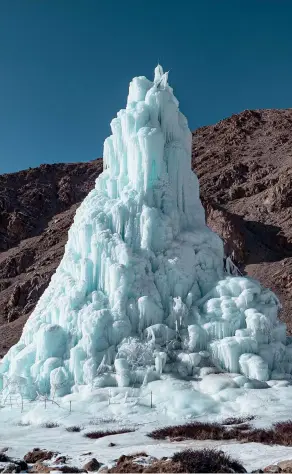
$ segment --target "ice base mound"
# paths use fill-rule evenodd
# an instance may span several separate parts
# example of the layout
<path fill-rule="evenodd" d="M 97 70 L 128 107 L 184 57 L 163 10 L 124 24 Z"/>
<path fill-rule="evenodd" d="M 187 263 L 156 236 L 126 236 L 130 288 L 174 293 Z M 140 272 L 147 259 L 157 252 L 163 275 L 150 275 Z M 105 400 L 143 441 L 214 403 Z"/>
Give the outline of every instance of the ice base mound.
<path fill-rule="evenodd" d="M 20 340 L 3 359 L 0 369 L 2 389 L 7 392 L 12 385 L 21 387 L 23 395 L 33 398 L 38 393 L 53 393 L 60 396 L 79 390 L 84 384 L 93 388 L 139 386 L 154 382 L 167 374 L 181 379 L 192 380 L 221 370 L 234 373 L 246 388 L 254 388 L 255 380 L 259 383 L 274 379 L 292 379 L 292 345 L 286 335 L 286 327 L 277 318 L 279 302 L 274 294 L 249 278 L 228 276 L 223 270 L 223 243 L 206 225 L 204 211 L 200 202 L 198 179 L 191 169 L 191 136 L 186 119 L 178 110 L 178 103 L 167 81 L 167 76 L 158 65 L 153 83 L 140 76 L 131 81 L 126 110 L 120 111 L 111 124 L 112 134 L 104 143 L 104 171 L 96 181 L 96 186 L 79 207 L 69 233 L 64 256 L 48 287 L 25 326 Z"/>

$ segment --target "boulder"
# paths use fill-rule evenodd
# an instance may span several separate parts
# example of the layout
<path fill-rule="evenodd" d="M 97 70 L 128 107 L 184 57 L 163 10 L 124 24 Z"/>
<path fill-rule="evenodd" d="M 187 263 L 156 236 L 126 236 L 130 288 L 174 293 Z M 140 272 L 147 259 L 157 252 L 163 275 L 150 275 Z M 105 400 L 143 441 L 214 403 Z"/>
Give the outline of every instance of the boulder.
<path fill-rule="evenodd" d="M 96 459 L 97 458 L 92 458 L 91 460 L 86 463 L 83 467 L 83 469 L 89 472 L 96 471 L 98 471 L 101 466 L 101 462 L 100 464 Z"/>

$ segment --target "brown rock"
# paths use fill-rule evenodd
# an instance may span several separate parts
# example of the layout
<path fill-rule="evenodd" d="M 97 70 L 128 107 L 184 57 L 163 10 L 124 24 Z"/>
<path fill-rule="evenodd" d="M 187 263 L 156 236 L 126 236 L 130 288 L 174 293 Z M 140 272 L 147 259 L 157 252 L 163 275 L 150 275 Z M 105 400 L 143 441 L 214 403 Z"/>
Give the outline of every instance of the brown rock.
<path fill-rule="evenodd" d="M 53 468 L 46 465 L 39 461 L 33 465 L 31 470 L 30 471 L 30 472 L 37 473 L 50 473 L 50 472 L 52 469 Z"/>
<path fill-rule="evenodd" d="M 51 451 L 43 450 L 38 448 L 34 448 L 33 450 L 27 453 L 24 457 L 24 461 L 28 463 L 32 463 L 33 464 L 38 462 L 53 459 L 51 458 L 57 454 Z"/>
<path fill-rule="evenodd" d="M 239 217 L 232 214 L 224 209 L 220 208 L 213 203 L 209 203 L 206 205 L 207 219 L 207 225 L 223 239 L 224 243 L 225 255 L 232 255 L 234 263 L 240 265 L 245 261 L 246 255 L 245 248 L 246 244 L 245 240 L 244 225 L 242 221 Z"/>
<path fill-rule="evenodd" d="M 292 460 L 285 460 L 287 461 L 282 461 L 277 464 L 280 468 L 281 468 L 282 472 L 288 473 L 292 473 Z"/>
<path fill-rule="evenodd" d="M 264 472 L 271 473 L 277 473 L 282 472 L 281 468 L 277 465 L 270 465 L 264 468 Z"/>
<path fill-rule="evenodd" d="M 98 471 L 101 466 L 101 464 L 95 459 L 97 458 L 92 458 L 91 460 L 86 463 L 83 467 L 84 470 L 90 472 L 94 471 Z"/>

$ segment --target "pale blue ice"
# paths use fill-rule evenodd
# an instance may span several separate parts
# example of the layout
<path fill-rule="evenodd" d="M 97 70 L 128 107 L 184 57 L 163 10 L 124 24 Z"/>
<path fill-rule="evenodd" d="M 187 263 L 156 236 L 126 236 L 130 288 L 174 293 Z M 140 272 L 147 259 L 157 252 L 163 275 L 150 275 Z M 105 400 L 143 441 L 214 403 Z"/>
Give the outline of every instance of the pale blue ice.
<path fill-rule="evenodd" d="M 38 393 L 53 392 L 62 397 L 84 385 L 95 387 L 123 387 L 151 383 L 156 384 L 165 377 L 189 380 L 199 375 L 203 376 L 201 400 L 205 408 L 211 406 L 204 376 L 212 385 L 215 372 L 220 369 L 232 373 L 232 386 L 255 387 L 257 380 L 263 382 L 273 379 L 292 379 L 292 345 L 286 335 L 286 326 L 278 320 L 279 301 L 275 295 L 250 278 L 232 276 L 224 273 L 222 240 L 206 226 L 204 210 L 200 201 L 198 179 L 191 169 L 191 154 L 192 136 L 185 117 L 179 110 L 178 103 L 168 82 L 168 75 L 157 65 L 154 82 L 142 77 L 135 77 L 130 84 L 126 108 L 120 111 L 111 123 L 112 134 L 104 143 L 104 172 L 97 178 L 95 186 L 78 209 L 69 233 L 64 256 L 49 285 L 26 324 L 19 342 L 8 351 L 0 366 L 0 383 L 4 388 L 13 379 L 24 387 L 25 394 L 32 398 Z M 196 393 L 195 402 L 201 393 Z"/>

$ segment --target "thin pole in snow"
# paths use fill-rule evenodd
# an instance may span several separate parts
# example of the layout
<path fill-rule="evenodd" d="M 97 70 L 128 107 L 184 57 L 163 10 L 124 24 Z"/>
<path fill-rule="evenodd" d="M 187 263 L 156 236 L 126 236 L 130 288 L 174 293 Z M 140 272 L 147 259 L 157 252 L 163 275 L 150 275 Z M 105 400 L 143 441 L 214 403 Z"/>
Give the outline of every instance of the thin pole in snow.
<path fill-rule="evenodd" d="M 10 394 L 10 404 L 12 410 L 12 399 Z"/>
<path fill-rule="evenodd" d="M 46 395 L 44 400 L 45 408 L 46 410 L 46 399 L 47 401 L 46 397 Z"/>
<path fill-rule="evenodd" d="M 151 409 L 153 405 L 152 404 L 152 390 L 150 393 L 150 403 Z"/>
<path fill-rule="evenodd" d="M 72 411 L 71 408 L 72 401 L 70 401 L 70 413 Z"/>

